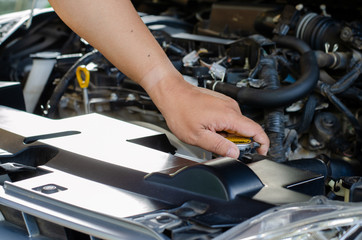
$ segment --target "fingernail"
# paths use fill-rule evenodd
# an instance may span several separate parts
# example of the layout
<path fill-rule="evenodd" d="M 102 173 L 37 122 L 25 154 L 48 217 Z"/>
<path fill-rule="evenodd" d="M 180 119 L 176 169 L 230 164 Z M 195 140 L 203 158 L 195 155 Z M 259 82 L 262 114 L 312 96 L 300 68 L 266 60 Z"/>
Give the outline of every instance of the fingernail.
<path fill-rule="evenodd" d="M 227 152 L 226 156 L 229 157 L 233 158 L 237 158 L 239 153 L 238 152 L 235 148 L 230 148 Z"/>

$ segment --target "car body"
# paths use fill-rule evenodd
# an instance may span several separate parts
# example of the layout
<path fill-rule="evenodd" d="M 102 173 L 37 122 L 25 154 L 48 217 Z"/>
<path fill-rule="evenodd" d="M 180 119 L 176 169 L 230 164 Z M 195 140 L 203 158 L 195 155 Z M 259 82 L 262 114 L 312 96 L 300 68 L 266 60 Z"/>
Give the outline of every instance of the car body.
<path fill-rule="evenodd" d="M 326 6 L 318 3 L 295 4 L 211 1 L 155 2 L 133 1 L 140 16 L 175 66 L 191 84 L 223 93 L 237 100 L 243 113 L 262 125 L 271 140 L 271 145 L 267 157 L 255 153 L 256 144 L 249 138 L 246 145 L 240 145 L 241 155 L 239 159 L 225 158 L 180 141 L 169 131 L 161 114 L 143 89 L 116 68 L 99 52 L 67 27 L 51 8 L 26 10 L 0 16 L 0 150 L 1 174 L 0 209 L 2 216 L 0 234 L 7 239 L 296 239 L 313 239 L 317 236 L 332 239 L 361 239 L 362 194 L 361 167 L 361 63 L 361 6 L 351 9 L 333 2 Z M 77 68 L 91 76 L 86 94 L 77 81 Z"/>

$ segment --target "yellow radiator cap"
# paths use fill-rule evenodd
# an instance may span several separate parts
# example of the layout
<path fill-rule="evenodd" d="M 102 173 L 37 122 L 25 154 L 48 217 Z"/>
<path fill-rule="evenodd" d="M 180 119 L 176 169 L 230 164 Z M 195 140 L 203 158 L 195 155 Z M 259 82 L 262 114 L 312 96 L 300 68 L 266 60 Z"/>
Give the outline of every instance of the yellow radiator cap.
<path fill-rule="evenodd" d="M 248 138 L 240 136 L 229 136 L 225 138 L 232 142 L 236 144 L 249 144 L 253 141 L 249 138 Z"/>
<path fill-rule="evenodd" d="M 256 142 L 251 138 L 244 137 L 235 135 L 231 135 L 226 137 L 226 139 L 236 144 L 240 151 L 240 155 L 242 155 L 246 153 L 251 153 L 255 152 L 255 149 L 261 146 L 260 145 L 260 144 Z"/>

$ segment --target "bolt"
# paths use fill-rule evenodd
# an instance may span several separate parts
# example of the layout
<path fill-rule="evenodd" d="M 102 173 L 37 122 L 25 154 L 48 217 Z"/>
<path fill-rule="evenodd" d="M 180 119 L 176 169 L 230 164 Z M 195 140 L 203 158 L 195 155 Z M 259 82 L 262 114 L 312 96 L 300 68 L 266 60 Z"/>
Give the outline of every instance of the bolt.
<path fill-rule="evenodd" d="M 332 127 L 334 124 L 334 119 L 328 117 L 324 117 L 326 118 L 323 118 L 323 125 L 327 127 Z"/>
<path fill-rule="evenodd" d="M 342 40 L 346 41 L 350 39 L 353 35 L 353 33 L 351 29 L 347 27 L 346 27 L 344 28 L 343 28 L 341 32 L 341 36 Z"/>
<path fill-rule="evenodd" d="M 48 185 L 46 185 L 42 187 L 41 192 L 46 194 L 50 194 L 53 193 L 58 192 L 58 187 L 56 185 L 50 184 Z"/>
<path fill-rule="evenodd" d="M 157 222 L 161 223 L 165 224 L 163 223 L 168 223 L 172 221 L 171 217 L 166 215 L 160 215 L 156 217 Z"/>

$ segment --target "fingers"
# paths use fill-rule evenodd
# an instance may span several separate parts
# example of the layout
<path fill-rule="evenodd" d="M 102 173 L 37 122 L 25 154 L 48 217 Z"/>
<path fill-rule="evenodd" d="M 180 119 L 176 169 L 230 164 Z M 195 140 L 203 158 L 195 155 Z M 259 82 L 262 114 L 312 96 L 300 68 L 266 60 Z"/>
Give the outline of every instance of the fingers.
<path fill-rule="evenodd" d="M 200 135 L 199 139 L 198 144 L 200 147 L 219 155 L 234 158 L 238 158 L 240 153 L 240 152 L 237 146 L 219 134 L 215 132 L 213 132 L 209 130 L 204 130 L 204 132 Z"/>
<path fill-rule="evenodd" d="M 236 117 L 228 119 L 229 122 L 232 122 L 231 126 L 230 124 L 230 129 L 226 130 L 229 131 L 233 132 L 237 135 L 239 135 L 245 137 L 252 137 L 254 141 L 259 143 L 261 145 L 257 150 L 258 154 L 266 155 L 269 147 L 270 142 L 268 137 L 261 126 L 255 122 L 248 118 L 242 115 L 239 116 L 241 117 Z"/>
<path fill-rule="evenodd" d="M 223 136 L 217 133 L 207 130 L 206 129 L 201 138 L 200 136 L 197 146 L 198 145 L 206 150 L 207 150 L 219 155 L 234 158 L 238 158 L 240 154 L 240 150 L 238 148 L 235 144 L 228 140 Z M 260 147 L 256 149 L 258 153 L 262 155 L 266 155 L 269 147 L 269 139 L 263 131 L 253 136 L 254 141 L 260 143 Z"/>
<path fill-rule="evenodd" d="M 253 136 L 254 141 L 260 143 L 261 146 L 258 149 L 257 147 L 257 152 L 262 155 L 266 155 L 268 151 L 270 143 L 269 139 L 265 132 L 263 131 L 262 131 Z"/>
<path fill-rule="evenodd" d="M 252 120 L 244 116 L 240 113 L 226 114 L 220 119 L 214 121 L 220 121 L 219 124 L 214 125 L 214 127 L 204 128 L 198 136 L 197 145 L 207 150 L 220 155 L 234 158 L 238 158 L 240 154 L 238 147 L 233 143 L 227 139 L 226 140 L 227 133 L 231 133 L 237 135 L 245 137 L 252 137 L 254 141 L 259 143 L 260 147 L 256 150 L 259 154 L 266 155 L 269 147 L 269 139 L 261 126 Z"/>
<path fill-rule="evenodd" d="M 183 86 L 179 88 L 173 84 L 172 89 L 172 96 L 167 96 L 171 91 L 163 91 L 155 96 L 158 107 L 167 121 L 168 126 L 175 135 L 181 140 L 192 145 L 195 145 L 219 155 L 235 158 L 239 157 L 240 152 L 237 146 L 226 138 L 228 132 L 245 137 L 251 137 L 257 142 L 261 144 L 260 148 L 256 150 L 261 154 L 266 155 L 269 145 L 269 140 L 261 126 L 252 120 L 242 115 L 238 103 L 234 100 L 224 95 L 205 89 L 193 87 L 192 85 Z M 172 100 L 177 98 L 177 104 Z"/>

